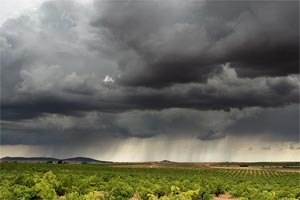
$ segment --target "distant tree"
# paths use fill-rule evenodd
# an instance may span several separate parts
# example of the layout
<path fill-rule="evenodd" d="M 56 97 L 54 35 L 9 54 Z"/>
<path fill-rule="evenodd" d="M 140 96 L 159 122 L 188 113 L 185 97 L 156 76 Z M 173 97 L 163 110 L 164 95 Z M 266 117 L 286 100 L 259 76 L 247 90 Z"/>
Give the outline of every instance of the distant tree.
<path fill-rule="evenodd" d="M 61 164 L 63 164 L 63 162 L 64 161 L 60 160 L 56 163 Z"/>

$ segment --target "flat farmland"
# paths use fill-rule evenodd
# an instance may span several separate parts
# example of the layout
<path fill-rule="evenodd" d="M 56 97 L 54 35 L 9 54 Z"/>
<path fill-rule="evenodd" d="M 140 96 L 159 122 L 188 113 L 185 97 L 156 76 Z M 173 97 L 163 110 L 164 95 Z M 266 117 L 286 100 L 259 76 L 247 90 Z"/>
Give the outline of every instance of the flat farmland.
<path fill-rule="evenodd" d="M 1 163 L 1 183 L 0 188 L 1 199 L 48 199 L 87 200 L 98 199 L 127 200 L 125 199 L 138 200 L 154 200 L 158 199 L 169 200 L 207 200 L 214 199 L 223 200 L 227 199 L 256 200 L 295 200 L 300 199 L 300 173 L 295 169 L 292 171 L 281 171 L 276 169 L 283 168 L 282 164 L 273 169 L 271 165 L 258 167 L 250 166 L 246 167 L 245 164 L 240 164 L 242 167 L 218 164 L 214 163 L 175 163 L 167 162 L 129 163 L 85 164 L 56 164 L 34 163 Z"/>

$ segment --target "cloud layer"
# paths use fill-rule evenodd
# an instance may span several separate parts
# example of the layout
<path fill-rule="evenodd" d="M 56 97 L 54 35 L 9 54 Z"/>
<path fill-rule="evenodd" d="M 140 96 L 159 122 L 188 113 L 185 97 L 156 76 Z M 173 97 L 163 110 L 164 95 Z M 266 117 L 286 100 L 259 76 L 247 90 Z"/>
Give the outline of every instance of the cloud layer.
<path fill-rule="evenodd" d="M 254 1 L 241 2 L 195 1 L 182 2 L 177 0 L 160 2 L 156 1 L 96 1 L 92 3 L 82 4 L 77 1 L 54 0 L 43 3 L 37 10 L 6 21 L 0 28 L 1 78 L 1 145 L 37 145 L 80 144 L 88 145 L 96 140 L 111 140 L 108 138 L 144 138 L 165 136 L 171 138 L 191 138 L 195 140 L 218 140 L 228 136 L 241 137 L 260 136 L 273 141 L 299 141 L 299 88 L 300 84 L 299 69 L 299 1 L 284 2 Z"/>

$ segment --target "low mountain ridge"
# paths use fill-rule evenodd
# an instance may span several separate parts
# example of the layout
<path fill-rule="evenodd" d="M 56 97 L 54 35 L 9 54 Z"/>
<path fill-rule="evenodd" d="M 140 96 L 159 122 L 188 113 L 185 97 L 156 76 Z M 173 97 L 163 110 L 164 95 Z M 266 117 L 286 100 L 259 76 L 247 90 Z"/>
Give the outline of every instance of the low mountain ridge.
<path fill-rule="evenodd" d="M 56 162 L 63 161 L 61 162 L 83 163 L 81 162 L 90 163 L 110 163 L 107 161 L 102 161 L 86 157 L 75 157 L 63 159 L 59 159 L 51 157 L 8 157 L 8 156 L 0 159 L 1 162 Z"/>

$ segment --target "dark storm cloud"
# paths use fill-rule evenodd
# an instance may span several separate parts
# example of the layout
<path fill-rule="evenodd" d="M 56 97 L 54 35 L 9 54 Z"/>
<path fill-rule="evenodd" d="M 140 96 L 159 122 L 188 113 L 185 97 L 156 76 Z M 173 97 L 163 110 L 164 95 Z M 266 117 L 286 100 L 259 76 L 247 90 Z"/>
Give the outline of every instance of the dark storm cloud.
<path fill-rule="evenodd" d="M 272 140 L 297 140 L 299 116 L 296 112 L 299 101 L 299 17 L 299 2 L 229 2 L 129 1 L 95 1 L 93 9 L 66 0 L 45 2 L 35 13 L 7 20 L 0 29 L 1 71 L 1 144 L 43 144 L 48 145 L 80 142 L 83 137 L 86 143 L 102 138 L 111 137 L 133 137 L 146 138 L 161 135 L 176 137 L 187 136 L 202 140 L 210 140 L 224 138 L 228 135 L 248 136 L 270 134 Z M 282 113 L 287 120 L 279 119 Z"/>
<path fill-rule="evenodd" d="M 286 77 L 245 79 L 237 77 L 235 71 L 227 65 L 221 67 L 219 72 L 211 76 L 206 83 L 198 83 L 178 84 L 164 88 L 124 87 L 110 83 L 106 83 L 92 76 L 82 76 L 74 74 L 60 75 L 60 67 L 56 66 L 45 67 L 41 67 L 44 77 L 40 76 L 37 80 L 31 80 L 42 71 L 38 67 L 28 71 L 23 71 L 22 81 L 15 89 L 19 92 L 16 101 L 2 102 L 2 119 L 9 120 L 34 117 L 44 113 L 57 113 L 71 115 L 85 111 L 90 111 L 94 110 L 104 112 L 113 112 L 111 113 L 123 112 L 127 110 L 160 110 L 168 108 L 188 108 L 202 110 L 228 110 L 231 108 L 239 108 L 239 109 L 258 106 L 263 107 L 276 107 L 283 106 L 299 102 L 299 77 L 295 75 Z M 66 91 L 70 84 L 78 86 L 70 90 Z M 87 91 L 94 91 L 90 93 L 82 93 L 82 87 Z M 48 80 L 56 80 L 52 84 L 48 85 Z"/>
<path fill-rule="evenodd" d="M 3 104 L 2 107 L 1 118 L 4 120 L 10 120 L 29 119 L 37 117 L 40 115 L 43 115 L 43 113 L 54 113 L 70 115 L 80 115 L 79 111 L 90 111 L 95 109 L 95 106 L 85 103 L 76 101 L 61 99 L 45 95 L 46 96 L 41 96 L 36 100 L 28 100 L 24 99 L 24 101 L 9 104 Z"/>
<path fill-rule="evenodd" d="M 249 108 L 241 110 L 235 109 L 228 111 L 198 111 L 191 109 L 167 109 L 159 111 L 128 111 L 120 113 L 108 113 L 90 112 L 75 116 L 68 116 L 60 114 L 46 114 L 30 120 L 6 121 L 1 122 L 2 131 L 1 136 L 1 144 L 49 145 L 62 144 L 87 144 L 92 141 L 107 140 L 110 138 L 117 138 L 122 139 L 130 137 L 145 138 L 160 136 L 166 136 L 173 139 L 180 138 L 192 138 L 202 140 L 216 140 L 225 138 L 229 136 L 238 137 L 254 138 L 259 137 L 261 141 L 265 140 L 268 141 L 293 142 L 289 147 L 296 147 L 299 140 L 299 128 L 295 127 L 300 116 L 292 114 L 299 111 L 298 105 L 294 105 L 283 108 L 271 108 L 267 109 L 257 108 Z M 278 116 L 284 117 L 278 122 Z M 244 124 L 251 119 L 251 124 Z M 250 126 L 257 128 L 251 130 Z M 238 129 L 240 126 L 245 128 Z"/>
<path fill-rule="evenodd" d="M 224 131 L 243 117 L 251 116 L 257 112 L 257 109 L 253 109 L 241 111 L 235 109 L 229 112 L 225 111 L 197 111 L 190 109 L 180 109 L 167 109 L 159 111 L 129 111 L 115 114 L 109 113 L 89 112 L 79 116 L 69 116 L 58 114 L 47 114 L 31 119 L 15 121 L 2 121 L 1 125 L 2 129 L 2 133 L 1 138 L 2 144 L 25 144 L 29 145 L 42 144 L 49 145 L 56 144 L 84 142 L 79 138 L 83 137 L 85 141 L 94 141 L 111 137 L 120 138 L 136 137 L 141 138 L 146 138 L 164 135 L 173 138 L 181 138 L 184 132 L 185 137 L 192 137 L 204 140 L 211 140 L 225 137 Z M 218 135 L 211 135 L 210 132 L 218 132 Z"/>
<path fill-rule="evenodd" d="M 2 121 L 1 124 L 2 131 L 1 136 L 1 143 L 5 145 L 15 144 L 38 145 L 36 144 L 45 145 L 63 144 L 70 145 L 68 144 L 79 145 L 85 145 L 100 138 L 104 140 L 107 136 L 114 137 L 121 136 L 120 133 L 126 134 L 122 129 L 122 127 L 115 126 L 116 117 L 114 114 L 89 112 L 90 113 L 82 113 L 79 115 L 51 114 L 45 114 L 41 116 L 38 116 L 33 119 L 29 119 L 16 121 Z"/>
<path fill-rule="evenodd" d="M 152 1 L 119 1 L 107 4 L 97 0 L 96 5 L 99 10 L 99 16 L 94 19 L 91 24 L 98 29 L 100 33 L 106 35 L 118 50 L 119 66 L 123 73 L 119 81 L 123 84 L 139 86 L 159 87 L 180 82 L 205 81 L 210 73 L 220 64 L 227 62 L 231 62 L 233 66 L 240 75 L 254 77 L 267 75 L 272 76 L 282 76 L 299 72 L 299 1 L 277 2 L 261 2 L 257 1 L 235 2 L 210 1 L 192 2 L 166 1 L 162 2 Z"/>
<path fill-rule="evenodd" d="M 1 98 L 2 118 L 10 120 L 35 117 L 44 113 L 75 114 L 79 112 L 95 110 L 103 112 L 122 112 L 128 110 L 146 110 L 172 108 L 191 108 L 203 110 L 218 109 L 243 108 L 256 106 L 267 107 L 285 106 L 299 101 L 299 77 L 295 75 L 282 76 L 295 72 L 288 67 L 297 65 L 289 65 L 285 59 L 279 61 L 284 55 L 271 57 L 268 49 L 292 52 L 287 54 L 289 61 L 294 62 L 296 50 L 289 43 L 298 44 L 297 2 L 249 2 L 245 3 L 233 2 L 229 3 L 219 2 L 186 2 L 168 1 L 160 3 L 151 1 L 143 2 L 131 1 L 111 3 L 96 1 L 94 10 L 82 7 L 71 1 L 51 1 L 43 4 L 35 15 L 24 16 L 9 20 L 1 26 L 1 87 L 2 93 Z M 236 72 L 246 73 L 250 76 L 252 72 L 259 72 L 257 78 L 242 78 Z M 265 71 L 275 72 L 279 70 L 280 77 L 275 76 L 263 77 Z M 113 78 L 110 82 L 102 82 L 108 73 Z M 262 55 L 255 64 L 251 64 L 256 55 Z M 230 65 L 220 66 L 227 61 L 231 61 Z"/>
<path fill-rule="evenodd" d="M 271 109 L 267 109 L 263 112 L 258 113 L 254 116 L 246 117 L 240 120 L 232 126 L 228 128 L 227 132 L 233 134 L 240 135 L 243 131 L 245 135 L 249 135 L 256 136 L 262 133 L 270 139 L 279 141 L 283 140 L 287 140 L 298 141 L 300 140 L 299 131 L 300 133 L 299 126 L 299 119 L 300 121 L 299 113 L 300 113 L 298 103 L 292 106 L 288 106 L 284 108 Z"/>
<path fill-rule="evenodd" d="M 17 88 L 30 71 L 36 72 L 28 79 L 42 87 L 51 86 L 65 74 L 72 74 L 73 71 L 83 75 L 88 74 L 97 74 L 102 79 L 107 74 L 113 73 L 117 71 L 115 61 L 106 59 L 99 54 L 95 55 L 95 52 L 89 52 L 85 47 L 84 43 L 90 38 L 88 20 L 88 8 L 80 5 L 73 1 L 62 0 L 64 1 L 50 1 L 46 2 L 35 12 L 15 18 L 9 19 L 1 26 L 0 31 L 1 69 L 1 100 L 8 102 L 14 101 L 18 94 Z M 82 85 L 74 85 L 69 81 L 66 91 L 73 91 L 74 89 L 78 92 L 89 93 Z M 61 66 L 58 71 L 52 68 L 48 66 Z M 38 82 L 42 80 L 45 82 Z"/>

